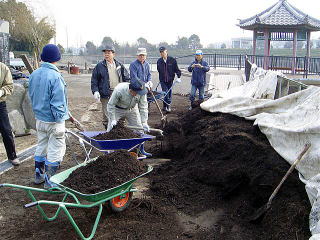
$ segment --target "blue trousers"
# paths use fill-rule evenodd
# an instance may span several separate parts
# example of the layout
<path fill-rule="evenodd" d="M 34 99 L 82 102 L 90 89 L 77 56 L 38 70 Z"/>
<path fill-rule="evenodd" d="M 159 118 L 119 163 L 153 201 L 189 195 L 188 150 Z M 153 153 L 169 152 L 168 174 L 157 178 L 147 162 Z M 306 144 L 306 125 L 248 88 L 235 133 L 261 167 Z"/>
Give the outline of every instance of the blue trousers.
<path fill-rule="evenodd" d="M 166 92 L 167 94 L 164 99 L 163 106 L 164 109 L 165 107 L 170 105 L 172 101 L 172 91 L 171 89 L 168 93 L 168 91 L 172 86 L 173 82 L 162 82 L 162 81 L 160 82 L 162 91 Z"/>
<path fill-rule="evenodd" d="M 199 90 L 199 100 L 203 100 L 204 98 L 204 88 L 206 87 L 202 86 L 199 86 L 201 87 L 193 85 L 191 87 L 190 99 L 191 103 L 194 102 L 197 90 Z"/>

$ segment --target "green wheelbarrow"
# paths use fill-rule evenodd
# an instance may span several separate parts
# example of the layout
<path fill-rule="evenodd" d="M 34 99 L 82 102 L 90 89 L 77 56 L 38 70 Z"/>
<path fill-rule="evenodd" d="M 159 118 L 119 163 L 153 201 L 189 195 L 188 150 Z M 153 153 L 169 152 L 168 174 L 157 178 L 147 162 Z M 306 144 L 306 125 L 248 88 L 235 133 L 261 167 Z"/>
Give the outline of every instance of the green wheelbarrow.
<path fill-rule="evenodd" d="M 137 189 L 133 187 L 133 183 L 138 179 L 151 172 L 154 169 L 149 165 L 146 172 L 141 175 L 126 182 L 116 187 L 105 190 L 95 194 L 84 194 L 69 188 L 61 184 L 74 170 L 88 163 L 89 162 L 85 162 L 76 166 L 66 170 L 53 176 L 50 180 L 59 186 L 48 190 L 12 184 L 0 184 L 0 187 L 10 187 L 24 190 L 33 202 L 25 205 L 24 208 L 37 207 L 44 219 L 48 221 L 54 221 L 58 216 L 61 210 L 64 212 L 75 230 L 81 239 L 88 240 L 93 238 L 96 232 L 98 224 L 100 220 L 103 208 L 103 204 L 107 204 L 113 211 L 120 212 L 126 209 L 129 205 L 132 198 L 133 192 L 137 191 Z M 91 208 L 93 207 L 99 207 L 99 210 L 92 228 L 91 234 L 87 237 L 84 236 L 68 210 L 68 208 Z M 37 200 L 32 192 L 37 192 L 58 195 L 63 195 L 61 202 L 53 201 Z M 41 205 L 52 205 L 58 207 L 55 213 L 52 217 L 48 217 Z M 72 202 L 67 202 L 67 197 L 71 197 Z"/>

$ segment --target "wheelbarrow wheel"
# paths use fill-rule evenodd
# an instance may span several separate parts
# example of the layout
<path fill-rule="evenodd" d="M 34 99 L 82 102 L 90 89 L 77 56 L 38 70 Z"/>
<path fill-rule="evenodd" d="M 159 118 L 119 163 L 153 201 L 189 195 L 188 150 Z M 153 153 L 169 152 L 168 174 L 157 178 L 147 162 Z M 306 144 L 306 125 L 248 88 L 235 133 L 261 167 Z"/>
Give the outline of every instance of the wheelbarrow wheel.
<path fill-rule="evenodd" d="M 132 198 L 133 192 L 128 192 L 124 194 L 114 198 L 109 201 L 109 206 L 112 211 L 117 212 L 121 212 L 125 210 L 130 204 L 132 200 Z"/>

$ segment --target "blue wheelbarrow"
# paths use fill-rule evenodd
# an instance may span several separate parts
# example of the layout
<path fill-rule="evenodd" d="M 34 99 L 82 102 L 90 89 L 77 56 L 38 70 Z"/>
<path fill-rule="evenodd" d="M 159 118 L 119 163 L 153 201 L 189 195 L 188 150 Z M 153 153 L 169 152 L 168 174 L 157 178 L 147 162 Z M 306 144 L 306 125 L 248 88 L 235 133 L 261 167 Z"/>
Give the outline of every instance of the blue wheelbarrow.
<path fill-rule="evenodd" d="M 137 151 L 144 142 L 150 141 L 156 137 L 151 135 L 146 134 L 142 134 L 141 137 L 135 138 L 126 139 L 104 140 L 97 140 L 93 138 L 96 136 L 104 133 L 107 131 L 87 131 L 79 132 L 79 135 L 67 129 L 66 134 L 67 138 L 66 138 L 68 145 L 73 146 L 71 145 L 68 134 L 78 139 L 80 144 L 84 150 L 86 157 L 85 161 L 90 159 L 90 155 L 93 149 L 95 149 L 106 154 L 112 151 L 117 150 L 127 150 L 130 152 L 136 149 Z M 75 157 L 73 151 L 73 159 L 79 164 L 79 160 Z M 146 157 L 140 157 L 137 159 L 142 159 Z M 88 151 L 86 145 L 89 147 Z"/>

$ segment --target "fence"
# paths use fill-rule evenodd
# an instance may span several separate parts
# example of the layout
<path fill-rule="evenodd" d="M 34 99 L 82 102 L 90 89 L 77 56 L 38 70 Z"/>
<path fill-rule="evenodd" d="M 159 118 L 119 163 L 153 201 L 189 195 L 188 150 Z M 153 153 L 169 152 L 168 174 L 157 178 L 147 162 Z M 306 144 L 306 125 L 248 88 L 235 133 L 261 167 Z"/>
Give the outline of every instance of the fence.
<path fill-rule="evenodd" d="M 204 58 L 208 63 L 212 67 L 215 69 L 219 67 L 228 68 L 235 68 L 240 70 L 245 68 L 245 61 L 246 57 L 253 63 L 254 63 L 259 67 L 266 69 L 275 70 L 288 74 L 300 74 L 306 77 L 309 75 L 320 75 L 320 58 L 297 57 L 275 56 L 247 55 L 206 54 L 204 54 Z M 102 55 L 90 56 L 70 56 L 64 55 L 63 59 L 65 63 L 70 62 L 83 66 L 88 65 L 95 64 L 102 59 Z M 188 55 L 184 56 L 176 57 L 178 62 L 179 66 L 188 66 L 194 59 L 194 55 Z M 116 58 L 125 64 L 129 64 L 137 58 L 134 56 L 120 56 Z M 147 61 L 151 64 L 153 68 L 157 61 L 159 57 L 152 57 L 148 56 Z"/>
<path fill-rule="evenodd" d="M 297 57 L 275 56 L 244 55 L 236 55 L 214 54 L 204 54 L 204 57 L 208 64 L 215 69 L 218 67 L 231 68 L 235 68 L 240 70 L 245 68 L 245 64 L 246 56 L 252 62 L 258 66 L 268 70 L 277 70 L 284 73 L 297 74 L 303 74 L 306 78 L 308 74 L 320 74 L 320 58 Z M 194 58 L 193 54 L 187 56 L 177 57 L 178 62 L 186 64 L 190 63 Z"/>

